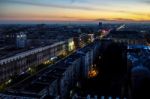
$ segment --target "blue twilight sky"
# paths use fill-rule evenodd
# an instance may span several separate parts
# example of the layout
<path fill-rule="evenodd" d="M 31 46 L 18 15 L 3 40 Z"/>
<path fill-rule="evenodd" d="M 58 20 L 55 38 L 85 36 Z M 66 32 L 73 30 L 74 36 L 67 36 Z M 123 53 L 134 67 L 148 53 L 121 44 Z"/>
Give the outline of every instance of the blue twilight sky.
<path fill-rule="evenodd" d="M 1 23 L 10 22 L 27 22 L 25 21 L 35 22 L 60 21 L 89 21 L 87 22 L 100 20 L 103 21 L 140 21 L 149 22 L 150 20 L 150 0 L 0 0 L 0 21 Z"/>

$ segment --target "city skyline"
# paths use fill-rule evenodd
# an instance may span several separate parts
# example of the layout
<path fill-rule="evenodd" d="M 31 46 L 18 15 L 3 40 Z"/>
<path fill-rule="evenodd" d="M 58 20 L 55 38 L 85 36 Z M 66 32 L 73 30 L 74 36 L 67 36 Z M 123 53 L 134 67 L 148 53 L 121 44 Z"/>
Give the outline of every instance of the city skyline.
<path fill-rule="evenodd" d="M 55 1 L 49 0 L 1 0 L 0 3 L 0 22 L 2 23 L 29 22 L 94 22 L 98 21 L 115 22 L 150 22 L 150 4 L 149 0 L 104 0 L 106 1 L 100 0 L 53 0 Z"/>

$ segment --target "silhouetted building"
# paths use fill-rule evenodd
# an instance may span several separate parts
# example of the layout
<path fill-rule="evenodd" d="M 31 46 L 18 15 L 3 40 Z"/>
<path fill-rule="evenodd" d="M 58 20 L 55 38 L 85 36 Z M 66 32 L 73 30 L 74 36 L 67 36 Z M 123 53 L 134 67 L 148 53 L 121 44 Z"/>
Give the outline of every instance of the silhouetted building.
<path fill-rule="evenodd" d="M 19 32 L 21 33 L 17 33 L 16 36 L 17 36 L 16 39 L 16 47 L 19 48 L 25 48 L 27 45 L 27 35 L 23 32 Z"/>
<path fill-rule="evenodd" d="M 145 34 L 145 38 L 148 46 L 150 46 L 150 34 Z"/>
<path fill-rule="evenodd" d="M 144 98 L 145 99 L 145 98 L 149 99 L 150 97 L 149 93 L 150 89 L 150 84 L 149 86 L 150 80 L 150 70 L 147 68 L 143 66 L 135 66 L 137 67 L 133 67 L 131 71 L 131 77 L 132 91 L 132 96 L 133 94 L 132 98 L 135 99 L 140 99 Z"/>
<path fill-rule="evenodd" d="M 107 43 L 105 49 L 103 49 L 103 53 L 102 51 L 101 57 L 98 63 L 98 66 L 97 66 L 100 73 L 99 72 L 97 79 L 96 77 L 95 85 L 93 85 L 96 89 L 97 94 L 106 96 L 127 97 L 127 93 L 128 93 L 125 88 L 128 88 L 126 87 L 127 79 L 126 80 L 127 72 L 127 60 L 126 55 L 127 55 L 126 51 L 127 47 L 126 44 L 122 43 L 115 43 L 105 42 Z M 125 90 L 122 90 L 123 89 Z"/>
<path fill-rule="evenodd" d="M 103 23 L 101 22 L 99 22 L 99 29 L 102 29 Z"/>

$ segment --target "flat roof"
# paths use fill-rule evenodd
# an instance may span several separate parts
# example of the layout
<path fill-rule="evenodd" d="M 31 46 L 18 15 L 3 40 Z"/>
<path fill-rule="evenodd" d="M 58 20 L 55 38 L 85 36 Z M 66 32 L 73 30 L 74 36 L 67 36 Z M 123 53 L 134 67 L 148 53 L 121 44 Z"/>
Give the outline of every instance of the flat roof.
<path fill-rule="evenodd" d="M 24 90 L 20 92 L 26 92 L 31 93 L 29 92 L 34 93 L 38 93 L 43 90 L 43 89 L 47 87 L 47 85 L 39 83 L 32 83 L 34 84 L 30 84 L 24 88 Z"/>

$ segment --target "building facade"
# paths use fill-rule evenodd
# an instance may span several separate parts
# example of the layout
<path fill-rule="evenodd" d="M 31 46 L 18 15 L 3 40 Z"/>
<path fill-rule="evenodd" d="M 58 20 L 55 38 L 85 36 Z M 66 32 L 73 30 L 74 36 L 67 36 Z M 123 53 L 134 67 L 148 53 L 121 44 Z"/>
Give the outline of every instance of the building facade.
<path fill-rule="evenodd" d="M 59 43 L 54 43 L 53 45 L 42 47 L 31 50 L 21 53 L 17 54 L 14 56 L 4 59 L 0 60 L 0 83 L 2 83 L 4 81 L 9 80 L 10 77 L 17 74 L 21 74 L 23 72 L 28 70 L 28 68 L 33 66 L 37 66 L 43 63 L 47 60 L 51 58 L 52 57 L 54 57 L 60 55 L 65 50 L 66 46 L 66 42 L 57 42 Z"/>
<path fill-rule="evenodd" d="M 27 35 L 23 32 L 19 32 L 21 33 L 17 33 L 16 36 L 17 36 L 16 39 L 16 47 L 19 48 L 23 48 L 27 47 Z"/>
<path fill-rule="evenodd" d="M 25 80 L 17 84 L 10 87 L 3 92 L 5 93 L 0 94 L 0 97 L 3 99 L 9 99 L 13 98 L 18 99 L 44 99 L 45 97 L 49 97 L 49 99 L 66 99 L 70 96 L 70 92 L 77 82 L 81 77 L 85 77 L 87 80 L 89 70 L 90 70 L 92 64 L 95 57 L 93 56 L 95 55 L 97 51 L 95 50 L 99 50 L 100 46 L 99 41 L 86 46 L 78 51 L 75 52 L 63 59 L 62 59 L 55 64 L 46 68 L 43 70 Z"/>

